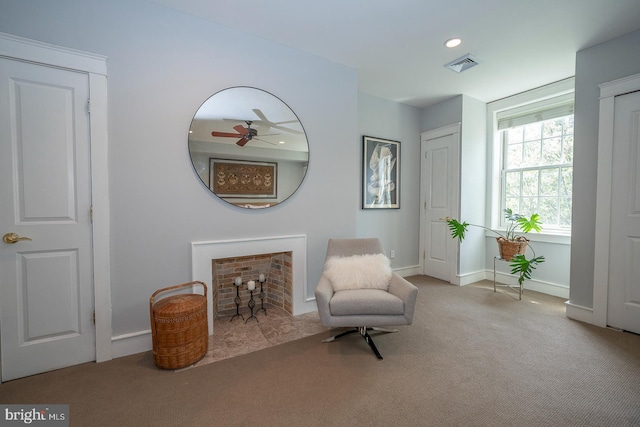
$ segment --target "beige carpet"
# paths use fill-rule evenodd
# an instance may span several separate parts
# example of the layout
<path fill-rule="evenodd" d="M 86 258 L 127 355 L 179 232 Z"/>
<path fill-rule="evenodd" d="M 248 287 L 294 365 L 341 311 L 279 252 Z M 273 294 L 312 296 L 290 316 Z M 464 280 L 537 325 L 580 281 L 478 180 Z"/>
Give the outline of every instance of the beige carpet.
<path fill-rule="evenodd" d="M 395 334 L 377 334 L 374 339 L 385 360 L 377 360 L 361 337 L 352 335 L 327 345 L 319 341 L 330 333 L 326 332 L 255 352 L 179 372 L 156 370 L 149 352 L 98 364 L 92 363 L 0 384 L 0 403 L 70 403 L 72 426 L 558 426 L 640 426 L 640 336 L 591 326 L 565 318 L 564 300 L 526 291 L 522 302 L 487 287 L 458 287 L 421 276 L 408 278 L 420 288 L 414 323 Z"/>

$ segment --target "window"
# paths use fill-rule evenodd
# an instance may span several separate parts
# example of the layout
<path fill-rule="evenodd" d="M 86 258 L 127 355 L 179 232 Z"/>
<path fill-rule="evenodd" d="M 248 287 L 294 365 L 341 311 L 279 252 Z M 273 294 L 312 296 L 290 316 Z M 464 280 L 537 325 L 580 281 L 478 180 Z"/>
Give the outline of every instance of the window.
<path fill-rule="evenodd" d="M 573 114 L 562 117 L 510 128 L 502 131 L 503 150 L 502 195 L 502 209 L 510 208 L 515 212 L 526 214 L 538 213 L 546 228 L 570 229 L 571 224 L 572 179 L 573 173 Z"/>
<path fill-rule="evenodd" d="M 504 209 L 511 208 L 514 212 L 528 215 L 538 213 L 547 232 L 569 235 L 571 228 L 574 132 L 573 109 L 573 79 L 565 81 L 489 104 L 489 118 L 492 122 L 494 149 L 493 223 L 504 227 Z"/>

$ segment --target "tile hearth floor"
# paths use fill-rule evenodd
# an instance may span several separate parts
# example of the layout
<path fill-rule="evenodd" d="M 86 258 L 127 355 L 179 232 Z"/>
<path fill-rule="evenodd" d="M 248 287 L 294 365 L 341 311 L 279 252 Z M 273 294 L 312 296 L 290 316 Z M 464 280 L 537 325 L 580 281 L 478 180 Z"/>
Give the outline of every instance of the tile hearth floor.
<path fill-rule="evenodd" d="M 214 333 L 209 338 L 209 344 L 207 354 L 192 366 L 199 366 L 237 356 L 320 333 L 330 329 L 321 325 L 317 311 L 293 317 L 281 309 L 269 306 L 265 306 L 267 312 L 266 316 L 262 310 L 258 313 L 254 313 L 258 321 L 252 318 L 245 323 L 251 314 L 240 311 L 245 320 L 236 316 L 232 321 L 232 315 L 217 316 L 214 321 Z"/>

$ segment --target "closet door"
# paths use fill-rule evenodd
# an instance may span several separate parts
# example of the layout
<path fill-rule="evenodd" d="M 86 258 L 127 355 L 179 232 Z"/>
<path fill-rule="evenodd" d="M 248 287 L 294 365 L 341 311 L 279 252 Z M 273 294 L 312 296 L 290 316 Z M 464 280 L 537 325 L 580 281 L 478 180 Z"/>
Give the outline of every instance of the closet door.
<path fill-rule="evenodd" d="M 421 218 L 421 242 L 423 261 L 423 274 L 453 283 L 458 285 L 457 266 L 458 241 L 452 239 L 447 224 L 442 218 L 449 216 L 455 218 L 458 214 L 459 174 L 459 135 L 458 126 L 453 126 L 423 133 L 421 144 L 422 159 L 421 166 L 421 200 L 423 211 Z"/>
<path fill-rule="evenodd" d="M 640 334 L 640 146 L 640 91 L 615 97 L 615 112 L 614 125 L 613 158 L 611 205 L 610 255 L 609 282 L 607 304 L 607 325 Z"/>
<path fill-rule="evenodd" d="M 94 303 L 92 250 L 89 115 L 87 108 L 89 96 L 88 74 L 14 60 L 0 59 L 0 176 L 0 235 L 5 235 L 0 244 L 0 320 L 2 375 L 4 381 L 95 360 L 96 349 L 93 316 Z"/>

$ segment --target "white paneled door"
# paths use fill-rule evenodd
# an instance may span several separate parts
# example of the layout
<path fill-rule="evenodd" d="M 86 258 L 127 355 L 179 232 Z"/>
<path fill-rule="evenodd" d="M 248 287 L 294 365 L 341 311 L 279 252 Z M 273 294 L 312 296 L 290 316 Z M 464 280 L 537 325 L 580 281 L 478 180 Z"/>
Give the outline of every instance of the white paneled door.
<path fill-rule="evenodd" d="M 610 257 L 607 320 L 608 325 L 640 334 L 640 127 L 640 91 L 629 94 L 615 97 L 614 139 L 613 144 L 613 164 L 611 204 Z"/>
<path fill-rule="evenodd" d="M 449 132 L 442 135 L 426 131 L 422 136 L 421 149 L 422 153 L 421 180 L 422 201 L 424 211 L 422 228 L 423 238 L 423 251 L 424 263 L 423 274 L 453 283 L 456 282 L 457 261 L 456 250 L 457 242 L 451 239 L 447 224 L 442 218 L 449 216 L 453 217 L 457 215 L 457 205 L 456 197 L 458 186 L 458 151 L 458 134 Z"/>
<path fill-rule="evenodd" d="M 94 306 L 92 260 L 90 154 L 88 101 L 89 97 L 88 74 L 0 58 L 0 235 L 4 237 L 0 243 L 0 325 L 2 377 L 4 381 L 94 360 L 96 351 L 93 311 Z"/>

